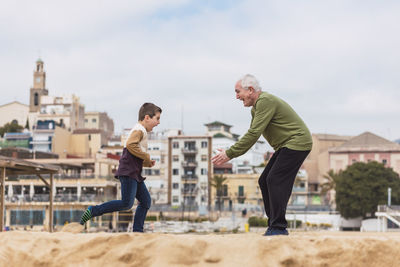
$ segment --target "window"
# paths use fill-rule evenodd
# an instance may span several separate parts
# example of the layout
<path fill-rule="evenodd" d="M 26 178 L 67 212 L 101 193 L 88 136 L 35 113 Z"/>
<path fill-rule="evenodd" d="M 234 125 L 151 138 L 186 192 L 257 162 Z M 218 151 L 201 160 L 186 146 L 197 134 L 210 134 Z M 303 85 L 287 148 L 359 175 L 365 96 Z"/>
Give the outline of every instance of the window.
<path fill-rule="evenodd" d="M 34 96 L 34 106 L 38 106 L 39 104 L 39 97 L 38 93 L 35 93 Z"/>
<path fill-rule="evenodd" d="M 154 169 L 153 171 L 153 175 L 160 175 L 160 170 L 158 169 Z"/>
<path fill-rule="evenodd" d="M 85 119 L 85 123 L 88 123 L 88 119 Z"/>
<path fill-rule="evenodd" d="M 177 155 L 173 155 L 173 161 L 175 162 L 179 161 L 179 156 Z"/>
<path fill-rule="evenodd" d="M 97 120 L 95 119 L 97 118 L 93 118 L 92 121 L 94 123 L 96 123 Z"/>
<path fill-rule="evenodd" d="M 173 175 L 179 175 L 179 169 L 173 169 Z"/>
<path fill-rule="evenodd" d="M 207 169 L 206 168 L 202 168 L 201 171 L 201 175 L 207 175 Z"/>
<path fill-rule="evenodd" d="M 243 197 L 244 195 L 244 186 L 238 186 L 238 195 L 239 197 Z"/>
<path fill-rule="evenodd" d="M 206 141 L 202 141 L 201 144 L 202 149 L 203 148 L 207 148 L 208 142 Z"/>
<path fill-rule="evenodd" d="M 179 201 L 179 197 L 178 196 L 174 196 L 173 195 L 172 200 L 174 203 L 178 203 Z"/>
<path fill-rule="evenodd" d="M 193 141 L 187 141 L 183 143 L 185 144 L 184 145 L 185 149 L 190 150 L 194 150 L 196 149 L 195 144 L 197 144 Z"/>
<path fill-rule="evenodd" d="M 229 185 L 225 184 L 223 186 L 223 192 L 222 196 L 226 196 L 224 197 L 228 196 L 228 186 Z"/>
<path fill-rule="evenodd" d="M 179 142 L 173 142 L 172 144 L 173 148 L 179 148 Z"/>
<path fill-rule="evenodd" d="M 387 160 L 385 159 L 383 159 L 382 162 L 385 166 L 387 164 Z"/>
<path fill-rule="evenodd" d="M 201 155 L 201 161 L 207 161 L 207 155 Z"/>
<path fill-rule="evenodd" d="M 144 175 L 152 175 L 152 170 L 150 169 L 144 169 Z"/>
<path fill-rule="evenodd" d="M 173 189 L 179 189 L 179 183 L 173 183 Z"/>

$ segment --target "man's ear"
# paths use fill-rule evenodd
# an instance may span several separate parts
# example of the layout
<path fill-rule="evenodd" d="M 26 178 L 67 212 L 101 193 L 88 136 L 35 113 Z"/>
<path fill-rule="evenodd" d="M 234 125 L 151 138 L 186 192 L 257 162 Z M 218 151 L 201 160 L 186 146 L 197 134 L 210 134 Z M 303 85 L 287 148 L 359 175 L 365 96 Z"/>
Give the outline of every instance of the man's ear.
<path fill-rule="evenodd" d="M 253 94 L 255 91 L 253 87 L 249 86 L 248 89 L 250 94 Z"/>
<path fill-rule="evenodd" d="M 149 115 L 145 115 L 144 120 L 149 120 L 150 118 L 150 116 Z"/>

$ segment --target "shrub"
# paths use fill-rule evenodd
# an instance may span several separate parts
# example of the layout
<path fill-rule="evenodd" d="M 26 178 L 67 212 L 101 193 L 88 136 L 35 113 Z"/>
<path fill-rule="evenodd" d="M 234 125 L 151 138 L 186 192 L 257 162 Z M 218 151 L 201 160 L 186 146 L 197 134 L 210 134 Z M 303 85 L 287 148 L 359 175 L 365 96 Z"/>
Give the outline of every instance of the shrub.
<path fill-rule="evenodd" d="M 256 217 L 257 216 L 253 216 L 249 218 L 248 221 L 250 227 L 267 227 L 268 225 L 268 219 L 264 218 Z"/>
<path fill-rule="evenodd" d="M 301 220 L 297 220 L 295 221 L 296 225 L 296 229 L 297 228 L 301 227 L 302 223 L 302 222 Z M 294 223 L 294 220 L 288 220 L 287 223 L 288 223 L 288 227 L 293 227 Z"/>
<path fill-rule="evenodd" d="M 145 220 L 148 221 L 157 221 L 157 216 L 147 216 Z"/>

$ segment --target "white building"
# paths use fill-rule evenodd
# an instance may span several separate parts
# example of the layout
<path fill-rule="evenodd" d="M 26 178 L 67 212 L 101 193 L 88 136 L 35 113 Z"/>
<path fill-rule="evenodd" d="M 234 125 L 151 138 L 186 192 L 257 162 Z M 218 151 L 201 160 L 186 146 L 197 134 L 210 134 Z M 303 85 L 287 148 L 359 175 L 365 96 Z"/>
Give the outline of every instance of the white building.
<path fill-rule="evenodd" d="M 246 153 L 239 157 L 231 160 L 233 170 L 233 173 L 253 173 L 252 166 L 258 166 L 264 162 L 264 155 L 267 151 L 267 146 L 265 141 L 259 139 Z M 212 136 L 213 140 L 212 145 L 213 152 L 218 149 L 227 149 L 234 144 L 239 140 L 239 135 L 234 134 L 230 132 L 231 125 L 228 125 L 217 121 L 215 121 L 204 125 L 207 127 L 207 135 Z"/>
<path fill-rule="evenodd" d="M 29 106 L 21 103 L 17 101 L 14 101 L 0 106 L 0 127 L 4 126 L 6 123 L 10 123 L 13 121 L 15 121 L 20 125 L 24 127 L 26 124 L 28 118 L 29 110 Z"/>
<path fill-rule="evenodd" d="M 211 204 L 210 191 L 209 185 L 212 175 L 211 159 L 212 151 L 212 140 L 211 136 L 181 136 L 172 136 L 168 137 L 168 148 L 169 153 L 168 158 L 168 188 L 168 204 L 175 206 L 192 206 L 200 208 L 205 208 Z"/>
<path fill-rule="evenodd" d="M 40 111 L 36 119 L 41 121 L 48 120 L 53 120 L 62 127 L 63 127 L 71 131 L 76 130 L 74 129 L 84 128 L 84 105 L 80 103 L 79 97 L 74 95 L 52 96 L 46 96 L 41 96 L 41 102 Z"/>

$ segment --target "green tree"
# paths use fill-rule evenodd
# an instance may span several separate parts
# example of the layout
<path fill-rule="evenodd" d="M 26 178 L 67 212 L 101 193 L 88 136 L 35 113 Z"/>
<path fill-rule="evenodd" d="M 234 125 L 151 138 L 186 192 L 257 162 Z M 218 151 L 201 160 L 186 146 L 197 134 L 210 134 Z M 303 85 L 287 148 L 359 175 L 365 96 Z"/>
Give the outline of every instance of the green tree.
<path fill-rule="evenodd" d="M 19 123 L 15 120 L 14 119 L 11 123 L 7 123 L 1 127 L 0 128 L 0 136 L 3 137 L 5 133 L 12 132 L 20 132 L 25 128 L 22 126 L 17 124 Z"/>
<path fill-rule="evenodd" d="M 387 203 L 387 191 L 388 187 L 392 187 L 392 204 L 400 204 L 400 180 L 399 175 L 391 168 L 387 168 L 382 164 L 374 161 L 367 163 L 354 163 L 345 170 L 337 174 L 332 177 L 336 188 L 336 199 L 337 209 L 344 218 L 354 218 L 360 216 L 364 218 L 370 217 L 374 217 L 378 205 L 382 205 Z"/>
<path fill-rule="evenodd" d="M 223 195 L 223 186 L 227 178 L 222 175 L 214 175 L 210 184 L 210 185 L 216 189 L 216 194 L 218 206 L 219 211 L 221 211 L 221 199 Z"/>

